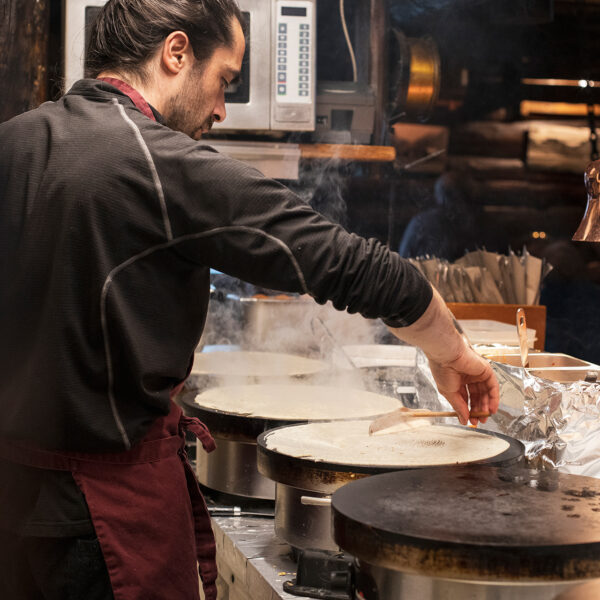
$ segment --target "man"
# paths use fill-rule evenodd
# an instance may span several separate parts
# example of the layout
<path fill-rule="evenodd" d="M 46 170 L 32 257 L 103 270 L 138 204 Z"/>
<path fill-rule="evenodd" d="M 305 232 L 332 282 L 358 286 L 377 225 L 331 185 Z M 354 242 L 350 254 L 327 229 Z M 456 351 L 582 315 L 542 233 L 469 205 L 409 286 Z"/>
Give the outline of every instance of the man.
<path fill-rule="evenodd" d="M 88 57 L 93 79 L 80 80 L 65 97 L 0 125 L 0 277 L 0 390 L 3 412 L 0 422 L 0 597 L 22 600 L 32 598 L 136 599 L 140 598 L 197 599 L 197 560 L 208 599 L 215 598 L 214 543 L 201 497 L 183 451 L 183 431 L 192 430 L 210 451 L 213 441 L 199 423 L 184 418 L 169 398 L 188 373 L 207 311 L 210 266 L 264 287 L 311 294 L 319 303 L 330 299 L 337 308 L 383 318 L 400 338 L 424 348 L 439 388 L 467 423 L 470 410 L 497 411 L 499 388 L 489 365 L 473 352 L 456 332 L 444 303 L 415 269 L 374 240 L 364 240 L 323 219 L 282 185 L 196 141 L 225 115 L 224 90 L 239 74 L 245 46 L 240 14 L 233 0 L 109 0 L 92 29 Z"/>

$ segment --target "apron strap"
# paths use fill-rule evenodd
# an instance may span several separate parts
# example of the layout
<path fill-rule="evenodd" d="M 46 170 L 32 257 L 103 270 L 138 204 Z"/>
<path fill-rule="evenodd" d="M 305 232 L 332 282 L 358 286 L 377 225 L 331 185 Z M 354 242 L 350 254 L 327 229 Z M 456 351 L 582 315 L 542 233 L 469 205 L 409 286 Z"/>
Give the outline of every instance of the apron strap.
<path fill-rule="evenodd" d="M 198 418 L 183 416 L 180 419 L 180 425 L 183 431 L 188 431 L 195 435 L 195 436 L 201 443 L 205 451 L 209 453 L 216 449 L 216 444 L 208 429 L 205 424 L 201 422 Z"/>
<path fill-rule="evenodd" d="M 205 600 L 216 600 L 217 595 L 216 580 L 218 575 L 216 561 L 216 545 L 210 518 L 205 501 L 200 490 L 196 477 L 188 461 L 184 450 L 183 460 L 189 493 L 193 511 L 197 558 L 199 570 L 203 585 Z M 189 431 L 200 441 L 205 451 L 210 452 L 216 448 L 215 442 L 205 425 L 198 418 L 182 416 L 180 420 L 180 426 L 184 432 Z"/>
<path fill-rule="evenodd" d="M 70 471 L 77 471 L 80 464 L 91 465 L 95 464 L 102 465 L 130 465 L 151 463 L 173 456 L 181 447 L 182 441 L 180 435 L 173 435 L 169 437 L 148 441 L 142 441 L 128 451 L 111 453 L 54 452 L 45 450 L 23 442 L 14 442 L 0 439 L 0 458 L 12 462 L 31 467 L 53 470 Z"/>

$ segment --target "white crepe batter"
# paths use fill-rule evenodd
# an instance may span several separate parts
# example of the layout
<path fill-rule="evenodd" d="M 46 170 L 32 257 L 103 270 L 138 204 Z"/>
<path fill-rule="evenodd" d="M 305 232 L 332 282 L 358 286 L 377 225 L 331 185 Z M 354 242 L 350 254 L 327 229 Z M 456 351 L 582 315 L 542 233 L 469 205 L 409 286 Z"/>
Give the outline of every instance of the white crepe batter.
<path fill-rule="evenodd" d="M 401 404 L 394 398 L 357 389 L 324 386 L 281 384 L 258 384 L 215 387 L 207 390 L 196 396 L 195 403 L 205 408 L 233 414 L 278 420 L 320 420 L 373 417 L 397 409 Z"/>
<path fill-rule="evenodd" d="M 409 423 L 400 431 L 387 430 L 376 435 L 369 436 L 369 420 L 359 420 L 304 424 L 281 428 L 268 433 L 265 440 L 267 448 L 292 457 L 308 459 L 342 465 L 367 466 L 428 466 L 462 464 L 497 456 L 509 448 L 509 442 L 496 436 L 479 433 L 472 429 L 465 429 L 429 424 L 425 419 L 412 419 L 420 425 Z"/>
<path fill-rule="evenodd" d="M 224 352 L 210 352 L 196 353 L 191 373 L 198 375 L 212 375 L 225 377 L 229 376 L 262 377 L 288 377 L 304 375 L 310 375 L 321 372 L 329 368 L 326 362 L 294 355 L 265 352 L 239 351 Z"/>

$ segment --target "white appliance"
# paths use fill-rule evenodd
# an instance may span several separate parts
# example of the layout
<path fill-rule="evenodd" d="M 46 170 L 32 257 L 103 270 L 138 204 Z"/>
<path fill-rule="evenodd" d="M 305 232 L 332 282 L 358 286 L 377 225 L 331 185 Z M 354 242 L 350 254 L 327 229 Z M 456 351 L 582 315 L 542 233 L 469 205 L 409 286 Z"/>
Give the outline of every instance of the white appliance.
<path fill-rule="evenodd" d="M 247 130 L 264 132 L 275 131 L 313 131 L 315 127 L 316 51 L 316 0 L 237 0 L 247 24 L 247 48 L 243 63 L 240 83 L 226 93 L 227 117 L 223 124 L 215 124 L 213 131 Z M 64 0 L 65 10 L 64 38 L 65 58 L 65 84 L 67 90 L 77 80 L 84 76 L 84 53 L 86 45 L 86 26 L 91 23 L 105 0 Z"/>

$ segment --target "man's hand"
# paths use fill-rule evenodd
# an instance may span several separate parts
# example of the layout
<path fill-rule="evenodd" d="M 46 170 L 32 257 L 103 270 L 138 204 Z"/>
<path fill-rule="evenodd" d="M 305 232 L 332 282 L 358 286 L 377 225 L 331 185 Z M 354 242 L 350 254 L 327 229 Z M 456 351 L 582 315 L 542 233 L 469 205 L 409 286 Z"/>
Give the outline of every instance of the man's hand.
<path fill-rule="evenodd" d="M 466 425 L 469 419 L 469 409 L 474 412 L 488 412 L 492 414 L 497 412 L 499 401 L 499 386 L 490 364 L 469 347 L 465 346 L 464 352 L 456 359 L 449 363 L 444 364 L 430 360 L 430 367 L 440 393 L 447 399 L 458 414 L 461 424 Z M 469 420 L 474 426 L 480 421 L 485 424 L 487 418 L 473 418 Z"/>
<path fill-rule="evenodd" d="M 469 419 L 469 410 L 493 413 L 497 412 L 499 401 L 499 385 L 490 364 L 477 354 L 459 333 L 456 328 L 451 314 L 437 290 L 433 289 L 433 297 L 424 314 L 414 324 L 400 328 L 391 328 L 392 333 L 405 342 L 420 347 L 428 358 L 433 376 L 440 392 L 450 403 L 459 415 L 462 424 L 466 425 Z M 485 423 L 485 419 L 472 418 L 470 423 L 475 424 L 480 420 Z"/>

